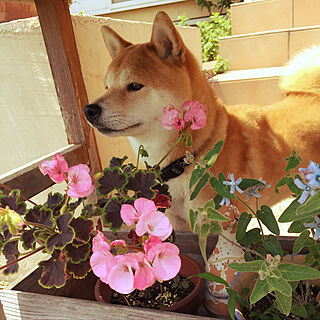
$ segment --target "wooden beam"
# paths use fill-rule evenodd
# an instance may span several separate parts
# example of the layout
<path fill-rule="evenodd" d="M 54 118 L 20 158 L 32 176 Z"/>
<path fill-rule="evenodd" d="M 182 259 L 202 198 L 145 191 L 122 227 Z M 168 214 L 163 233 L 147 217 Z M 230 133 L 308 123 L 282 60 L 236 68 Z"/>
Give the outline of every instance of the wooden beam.
<path fill-rule="evenodd" d="M 83 111 L 83 107 L 88 104 L 88 100 L 81 69 L 81 67 L 68 5 L 67 0 L 35 0 L 43 36 L 49 60 L 54 81 L 65 125 L 69 144 L 85 144 L 88 150 L 89 162 L 93 173 L 101 172 L 101 164 L 97 149 L 97 146 L 93 130 L 86 121 Z"/>
<path fill-rule="evenodd" d="M 120 306 L 121 305 L 103 304 L 98 302 L 69 298 L 43 295 L 18 291 L 4 290 L 0 290 L 0 319 L 13 320 L 29 320 L 52 319 L 57 320 L 74 319 L 89 320 L 93 319 L 108 320 L 119 320 L 136 319 L 147 320 L 151 319 L 174 320 L 213 320 L 217 318 L 209 317 L 201 317 L 193 315 L 181 314 L 157 310 Z"/>
<path fill-rule="evenodd" d="M 6 187 L 6 188 L 0 186 L 0 189 L 7 193 L 9 190 L 16 189 L 20 189 L 22 195 L 28 199 L 39 193 L 53 185 L 54 183 L 47 175 L 45 176 L 40 172 L 39 167 L 40 163 L 44 160 L 51 160 L 54 154 L 58 152 L 62 154 L 65 158 L 69 165 L 69 167 L 80 163 L 87 163 L 88 157 L 87 151 L 84 145 L 72 145 L 56 151 L 50 154 L 40 158 L 25 165 L 0 176 L 0 183 Z"/>

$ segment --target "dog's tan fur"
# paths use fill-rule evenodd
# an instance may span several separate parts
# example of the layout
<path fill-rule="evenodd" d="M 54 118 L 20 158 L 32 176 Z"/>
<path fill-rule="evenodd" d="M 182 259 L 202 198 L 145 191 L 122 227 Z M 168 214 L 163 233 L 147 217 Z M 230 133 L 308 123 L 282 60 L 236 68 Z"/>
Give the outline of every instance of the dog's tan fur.
<path fill-rule="evenodd" d="M 225 140 L 222 152 L 212 170 L 216 174 L 221 171 L 226 175 L 232 171 L 236 177 L 257 178 L 261 177 L 273 186 L 284 173 L 284 158 L 288 157 L 294 148 L 303 158 L 305 167 L 310 159 L 316 162 L 320 160 L 320 48 L 315 47 L 299 58 L 304 64 L 289 66 L 282 81 L 282 87 L 285 93 L 284 98 L 274 105 L 262 107 L 246 105 L 226 106 L 215 96 L 212 87 L 204 77 L 195 59 L 185 46 L 179 34 L 167 15 L 163 12 L 159 12 L 154 21 L 151 39 L 148 43 L 134 45 L 124 40 L 110 28 L 103 27 L 103 35 L 108 49 L 113 59 L 106 76 L 106 85 L 108 89 L 105 94 L 94 102 L 103 109 L 100 117 L 91 121 L 92 125 L 108 136 L 128 136 L 134 148 L 143 144 L 150 154 L 149 163 L 155 163 L 164 155 L 177 139 L 177 132 L 164 130 L 161 124 L 164 106 L 172 104 L 178 108 L 186 100 L 199 100 L 207 110 L 207 123 L 205 128 L 192 132 L 193 144 L 189 150 L 198 158 L 203 155 L 219 140 Z M 173 206 L 170 212 L 170 219 L 176 229 L 188 229 L 188 207 L 196 207 L 213 196 L 210 189 L 205 189 L 196 200 L 190 203 L 188 184 L 192 169 L 190 165 L 183 175 L 169 181 L 170 188 L 173 198 Z M 289 195 L 283 191 L 277 198 L 272 191 L 265 191 L 264 202 L 270 205 Z M 164 166 L 184 155 L 186 150 L 185 145 L 181 144 L 166 160 Z M 136 91 L 127 91 L 127 85 L 131 83 L 143 84 L 143 89 Z"/>

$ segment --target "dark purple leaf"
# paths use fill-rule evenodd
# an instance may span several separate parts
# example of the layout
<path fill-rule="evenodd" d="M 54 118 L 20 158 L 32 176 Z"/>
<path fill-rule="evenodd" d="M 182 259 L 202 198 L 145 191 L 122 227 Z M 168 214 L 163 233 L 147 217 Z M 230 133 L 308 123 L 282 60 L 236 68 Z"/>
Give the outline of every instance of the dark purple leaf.
<path fill-rule="evenodd" d="M 11 265 L 3 270 L 3 274 L 7 275 L 10 274 L 18 272 L 19 267 L 18 263 L 15 263 Z M 8 260 L 7 258 L 6 264 L 8 264 L 16 260 L 17 258 L 13 256 L 10 256 Z"/>
<path fill-rule="evenodd" d="M 4 194 L 0 194 L 0 207 L 5 208 L 8 206 L 10 209 L 16 212 L 21 215 L 24 215 L 26 211 L 26 206 L 25 202 L 21 201 L 20 198 L 20 190 L 12 190 L 9 194 L 8 196 Z"/>
<path fill-rule="evenodd" d="M 24 248 L 24 249 L 28 250 L 29 249 L 34 249 L 36 244 L 36 240 L 34 234 L 35 230 L 33 229 L 31 230 L 27 230 L 25 231 L 21 234 L 20 239 L 22 240 L 22 244 Z"/>
<path fill-rule="evenodd" d="M 109 166 L 110 168 L 121 167 L 128 158 L 129 157 L 125 156 L 122 158 L 113 157 L 110 161 Z"/>
<path fill-rule="evenodd" d="M 66 273 L 66 262 L 61 260 L 58 258 L 54 259 L 53 257 L 46 261 L 40 261 L 39 266 L 43 268 L 41 276 L 38 282 L 41 286 L 48 289 L 53 287 L 60 288 L 65 285 L 67 276 Z"/>
<path fill-rule="evenodd" d="M 5 257 L 7 259 L 6 264 L 8 264 L 14 261 L 18 258 L 19 254 L 18 247 L 18 240 L 12 240 L 14 241 L 9 241 L 5 243 L 2 249 L 2 253 Z M 3 273 L 7 275 L 8 274 L 14 273 L 18 271 L 18 263 L 14 263 L 14 264 L 4 269 Z"/>
<path fill-rule="evenodd" d="M 54 222 L 52 218 L 52 210 L 42 206 L 38 205 L 39 206 L 36 206 L 31 209 L 29 209 L 24 219 L 28 222 L 35 223 L 47 226 L 47 227 L 51 228 L 54 226 Z"/>
<path fill-rule="evenodd" d="M 58 193 L 56 193 L 52 194 L 52 192 L 50 192 L 47 199 L 46 204 L 48 208 L 52 210 L 54 216 L 58 216 L 63 205 L 64 201 L 64 197 L 62 194 Z"/>
<path fill-rule="evenodd" d="M 79 218 L 72 219 L 70 223 L 70 226 L 74 229 L 75 233 L 75 237 L 73 241 L 73 245 L 81 245 L 87 243 L 90 239 L 90 235 L 94 228 L 93 222 L 91 220 L 87 220 L 81 217 L 77 217 Z"/>
<path fill-rule="evenodd" d="M 85 278 L 88 273 L 91 269 L 90 263 L 90 259 L 87 259 L 87 260 L 78 264 L 74 264 L 70 262 L 67 263 L 67 272 L 73 276 L 73 278 L 77 279 L 81 279 Z"/>
<path fill-rule="evenodd" d="M 90 243 L 88 243 L 81 246 L 78 246 L 76 247 L 71 244 L 68 244 L 64 249 L 65 252 L 67 257 L 69 258 L 72 263 L 77 264 L 83 261 L 87 260 L 91 252 L 91 247 Z"/>
<path fill-rule="evenodd" d="M 3 242 L 5 242 L 9 240 L 12 236 L 12 235 L 9 231 L 8 227 L 6 225 L 4 226 L 3 227 L 3 231 L 4 232 L 0 233 L 0 243 Z"/>
<path fill-rule="evenodd" d="M 150 199 L 151 199 L 155 196 L 155 192 L 150 189 L 157 184 L 156 177 L 154 173 L 150 171 L 151 172 L 145 172 L 141 170 L 138 170 L 134 175 L 129 178 L 129 182 L 126 186 L 127 189 L 135 191 L 137 193 L 138 197 L 144 197 Z"/>
<path fill-rule="evenodd" d="M 97 180 L 98 184 L 97 190 L 99 195 L 101 196 L 106 195 L 115 189 L 119 189 L 124 187 L 123 186 L 127 184 L 127 175 L 122 172 L 117 168 L 112 169 L 108 168 L 107 168 L 103 170 L 103 176 Z"/>
<path fill-rule="evenodd" d="M 46 242 L 46 247 L 50 253 L 51 252 L 52 252 L 54 248 L 58 249 L 62 249 L 69 243 L 74 239 L 75 235 L 73 228 L 69 225 L 72 218 L 72 214 L 68 213 L 66 213 L 62 215 L 57 219 L 57 226 L 60 232 L 49 237 Z"/>
<path fill-rule="evenodd" d="M 103 210 L 102 216 L 103 220 L 105 226 L 108 226 L 111 230 L 116 231 L 120 229 L 123 223 L 123 221 L 121 218 L 120 214 L 121 204 L 117 201 L 116 197 L 109 200 L 109 201 L 106 205 Z"/>

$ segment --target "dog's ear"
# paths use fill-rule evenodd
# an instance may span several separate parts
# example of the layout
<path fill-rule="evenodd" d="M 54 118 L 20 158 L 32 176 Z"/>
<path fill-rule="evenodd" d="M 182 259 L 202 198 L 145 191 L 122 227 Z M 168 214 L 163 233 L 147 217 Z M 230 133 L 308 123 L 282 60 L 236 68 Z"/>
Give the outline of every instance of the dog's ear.
<path fill-rule="evenodd" d="M 103 26 L 101 29 L 102 34 L 107 48 L 113 60 L 118 55 L 122 49 L 128 46 L 133 45 L 129 42 L 128 42 L 119 36 L 114 30 L 107 26 Z"/>
<path fill-rule="evenodd" d="M 174 63 L 183 63 L 185 58 L 185 53 L 186 49 L 181 37 L 168 15 L 164 12 L 161 11 L 157 13 L 154 21 L 151 39 L 150 43 L 151 42 L 155 48 L 158 56 L 162 59 L 168 60 Z"/>

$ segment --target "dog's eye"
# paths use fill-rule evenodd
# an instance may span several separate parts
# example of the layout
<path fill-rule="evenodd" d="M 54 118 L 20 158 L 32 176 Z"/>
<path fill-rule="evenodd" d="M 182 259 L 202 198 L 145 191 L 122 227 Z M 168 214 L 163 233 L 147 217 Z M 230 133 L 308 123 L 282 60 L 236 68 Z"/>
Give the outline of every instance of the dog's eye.
<path fill-rule="evenodd" d="M 143 88 L 143 85 L 138 83 L 133 82 L 127 85 L 127 89 L 129 92 L 132 91 L 137 91 Z"/>
<path fill-rule="evenodd" d="M 105 89 L 108 90 L 109 89 L 107 84 L 106 86 L 105 84 Z"/>

